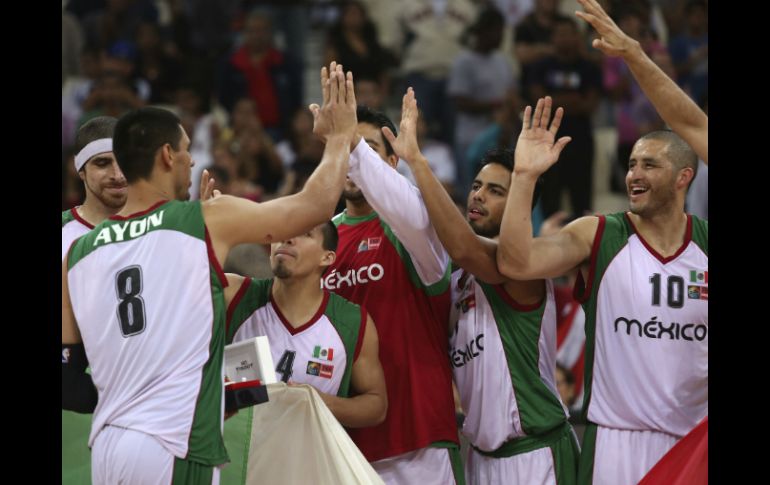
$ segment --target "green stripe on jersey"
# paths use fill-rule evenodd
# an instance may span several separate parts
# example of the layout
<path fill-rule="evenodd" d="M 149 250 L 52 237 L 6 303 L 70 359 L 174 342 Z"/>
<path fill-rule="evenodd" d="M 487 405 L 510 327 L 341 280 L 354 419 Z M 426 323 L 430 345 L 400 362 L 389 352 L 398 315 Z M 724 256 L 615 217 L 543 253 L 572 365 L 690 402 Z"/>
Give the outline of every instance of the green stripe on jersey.
<path fill-rule="evenodd" d="M 245 292 L 233 311 L 230 322 L 226 340 L 227 344 L 232 343 L 234 337 L 238 330 L 253 313 L 258 309 L 265 306 L 269 302 L 273 279 L 261 279 L 249 278 L 250 282 Z"/>
<path fill-rule="evenodd" d="M 66 224 L 75 220 L 75 218 L 73 214 L 71 209 L 67 210 L 62 212 L 62 226 L 63 228 Z"/>
<path fill-rule="evenodd" d="M 197 401 L 188 446 L 187 459 L 196 462 L 208 465 L 218 465 L 228 461 L 228 457 L 221 431 L 221 417 L 223 398 L 223 368 L 224 355 L 226 310 L 223 286 L 215 269 L 210 266 L 210 279 L 213 310 L 212 335 L 209 348 L 209 358 L 203 368 L 201 387 Z"/>
<path fill-rule="evenodd" d="M 451 262 L 447 264 L 443 275 L 440 280 L 430 285 L 426 285 L 420 278 L 416 270 L 416 268 L 407 250 L 393 232 L 389 225 L 385 221 L 380 218 L 380 224 L 383 229 L 384 233 L 396 250 L 399 256 L 403 262 L 408 272 L 410 280 L 414 286 L 421 289 L 429 296 L 436 296 L 441 294 L 448 290 L 451 279 Z"/>
<path fill-rule="evenodd" d="M 184 202 L 175 200 L 166 202 L 146 214 L 126 220 L 117 220 L 107 219 L 94 228 L 91 232 L 80 238 L 71 250 L 68 264 L 69 270 L 79 261 L 96 249 L 102 246 L 136 239 L 152 231 L 161 229 L 178 231 L 205 241 L 205 229 L 200 201 Z"/>
<path fill-rule="evenodd" d="M 708 256 L 708 221 L 702 219 L 696 216 L 692 215 L 692 239 L 699 248 Z"/>
<path fill-rule="evenodd" d="M 540 374 L 540 353 L 539 344 L 543 318 L 547 297 L 543 301 L 537 309 L 526 312 L 514 310 L 497 292 L 494 286 L 481 282 L 477 278 L 476 282 L 481 287 L 492 309 L 496 325 L 502 341 L 523 430 L 528 435 L 537 435 L 551 430 L 559 424 L 566 421 L 567 417 L 558 398 L 543 380 Z"/>
<path fill-rule="evenodd" d="M 586 422 L 592 391 L 592 374 L 594 358 L 596 328 L 597 297 L 600 283 L 608 266 L 614 257 L 627 245 L 629 236 L 634 233 L 623 211 L 605 216 L 605 224 L 599 247 L 593 280 L 585 284 L 591 284 L 591 293 L 586 302 L 582 304 L 585 315 L 585 335 L 586 333 L 584 364 L 584 399 L 581 413 L 583 418 Z"/>
<path fill-rule="evenodd" d="M 340 397 L 347 397 L 351 394 L 349 388 L 351 378 L 356 346 L 358 341 L 359 334 L 366 322 L 362 322 L 362 314 L 360 306 L 349 301 L 334 293 L 330 293 L 329 298 L 324 314 L 336 329 L 345 347 L 347 358 L 346 367 L 337 394 Z"/>

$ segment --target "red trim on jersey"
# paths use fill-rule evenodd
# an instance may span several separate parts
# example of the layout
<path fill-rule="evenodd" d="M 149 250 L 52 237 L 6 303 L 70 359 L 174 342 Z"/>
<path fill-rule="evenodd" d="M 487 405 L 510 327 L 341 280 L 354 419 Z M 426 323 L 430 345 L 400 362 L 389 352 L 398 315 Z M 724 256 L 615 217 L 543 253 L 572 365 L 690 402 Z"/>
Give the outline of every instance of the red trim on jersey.
<path fill-rule="evenodd" d="M 601 241 L 605 227 L 606 219 L 605 215 L 598 215 L 599 222 L 592 246 L 588 278 L 587 284 L 583 278 L 583 273 L 581 269 L 578 269 L 578 273 L 573 292 L 573 297 L 581 303 L 585 303 L 590 296 L 595 275 L 596 265 Z M 580 291 L 581 287 L 583 290 L 582 295 Z"/>
<path fill-rule="evenodd" d="M 539 303 L 525 305 L 517 302 L 512 298 L 504 288 L 502 284 L 498 284 L 493 286 L 493 287 L 500 297 L 510 306 L 515 310 L 521 312 L 528 312 L 536 310 L 541 306 L 545 297 L 538 302 Z"/>
<path fill-rule="evenodd" d="M 240 302 L 247 290 L 251 283 L 251 278 L 246 277 L 228 306 L 226 314 L 226 335 L 229 335 L 229 330 L 233 314 L 237 306 Z"/>
<path fill-rule="evenodd" d="M 227 279 L 217 258 L 214 251 L 213 246 L 211 242 L 209 233 L 207 228 L 204 223 L 205 238 L 208 255 L 210 262 L 213 266 L 223 288 L 228 287 Z"/>
<path fill-rule="evenodd" d="M 166 199 L 163 199 L 152 205 L 148 208 L 142 211 L 137 212 L 126 216 L 114 215 L 109 217 L 110 220 L 126 220 L 137 217 L 142 216 L 154 210 L 165 203 L 170 201 Z"/>
<path fill-rule="evenodd" d="M 361 322 L 359 330 L 359 334 L 354 352 L 353 361 L 354 362 L 356 361 L 360 353 L 363 343 L 365 333 L 367 325 L 367 313 L 363 306 L 360 306 L 361 314 Z"/>
<path fill-rule="evenodd" d="M 226 384 L 226 388 L 230 390 L 235 390 L 247 388 L 253 388 L 260 387 L 263 385 L 259 379 L 248 381 L 243 382 L 231 383 Z"/>
<path fill-rule="evenodd" d="M 277 315 L 287 330 L 291 335 L 295 335 L 307 329 L 319 320 L 325 311 L 329 298 L 329 291 L 323 291 L 324 297 L 315 315 L 306 323 L 296 328 L 293 327 L 285 317 L 274 299 L 271 288 L 270 297 L 270 301 Z"/>
<path fill-rule="evenodd" d="M 661 255 L 650 245 L 646 241 L 636 228 L 627 212 L 625 215 L 632 229 L 646 249 L 663 264 L 665 264 L 675 259 L 686 249 L 690 242 L 692 237 L 692 219 L 691 215 L 687 214 L 687 222 L 685 235 L 683 244 L 680 247 L 674 254 L 668 257 L 664 257 Z"/>
<path fill-rule="evenodd" d="M 93 229 L 95 226 L 87 221 L 77 212 L 77 207 L 72 207 L 71 212 L 75 220 L 76 220 L 90 229 Z"/>

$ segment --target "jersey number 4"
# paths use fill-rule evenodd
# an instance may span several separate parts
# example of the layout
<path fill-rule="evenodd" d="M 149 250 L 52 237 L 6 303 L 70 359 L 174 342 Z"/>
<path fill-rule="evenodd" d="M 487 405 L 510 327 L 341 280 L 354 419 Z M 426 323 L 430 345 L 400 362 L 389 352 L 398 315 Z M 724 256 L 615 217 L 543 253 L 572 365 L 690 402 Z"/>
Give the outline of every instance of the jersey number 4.
<path fill-rule="evenodd" d="M 116 276 L 116 288 L 119 302 L 117 310 L 118 317 L 122 334 L 125 337 L 130 337 L 138 334 L 144 331 L 146 323 L 145 305 L 144 301 L 140 295 L 142 290 L 142 275 L 141 266 L 130 266 L 119 271 Z"/>
<path fill-rule="evenodd" d="M 295 357 L 296 351 L 286 350 L 282 355 L 280 359 L 276 368 L 276 372 L 280 374 L 282 382 L 287 382 L 293 373 L 293 364 Z"/>

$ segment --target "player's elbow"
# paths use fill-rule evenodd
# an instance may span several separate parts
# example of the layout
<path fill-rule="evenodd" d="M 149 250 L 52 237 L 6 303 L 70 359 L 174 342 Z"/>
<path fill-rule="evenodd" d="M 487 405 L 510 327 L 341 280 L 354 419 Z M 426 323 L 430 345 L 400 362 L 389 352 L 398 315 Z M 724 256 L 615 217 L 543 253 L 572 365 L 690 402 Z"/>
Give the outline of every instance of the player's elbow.
<path fill-rule="evenodd" d="M 388 403 L 387 396 L 383 395 L 379 395 L 378 403 L 372 415 L 371 423 L 366 426 L 375 426 L 381 424 L 385 419 L 387 415 Z"/>
<path fill-rule="evenodd" d="M 506 277 L 516 280 L 524 280 L 529 276 L 528 271 L 528 265 L 526 260 L 519 255 L 515 255 L 501 247 L 499 247 L 497 253 L 497 267 L 499 272 Z"/>

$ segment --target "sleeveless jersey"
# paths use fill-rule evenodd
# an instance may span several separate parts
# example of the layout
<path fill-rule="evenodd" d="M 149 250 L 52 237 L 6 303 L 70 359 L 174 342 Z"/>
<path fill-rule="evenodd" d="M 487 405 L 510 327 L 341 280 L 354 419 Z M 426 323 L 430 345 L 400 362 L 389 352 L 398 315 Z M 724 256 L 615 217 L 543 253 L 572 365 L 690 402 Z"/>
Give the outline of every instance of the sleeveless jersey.
<path fill-rule="evenodd" d="M 325 291 L 323 300 L 317 312 L 308 322 L 297 328 L 292 327 L 281 312 L 271 295 L 272 279 L 259 280 L 246 278 L 230 304 L 228 310 L 227 329 L 228 343 L 241 341 L 258 336 L 268 336 L 277 380 L 286 382 L 290 379 L 295 382 L 313 385 L 318 390 L 325 393 L 344 397 L 348 397 L 352 368 L 361 346 L 366 326 L 366 313 L 361 307 L 345 300 L 339 296 Z"/>
<path fill-rule="evenodd" d="M 689 214 L 684 243 L 674 255 L 664 259 L 638 235 L 629 217 L 624 212 L 600 217 L 592 251 L 587 285 L 583 283 L 582 273 L 578 278 L 575 295 L 583 304 L 586 316 L 585 391 L 583 410 L 589 421 L 603 426 L 628 430 L 650 430 L 663 432 L 679 437 L 684 436 L 708 414 L 708 223 Z"/>
<path fill-rule="evenodd" d="M 546 279 L 546 294 L 541 304 L 521 305 L 514 301 L 501 285 L 485 284 L 461 269 L 452 275 L 452 312 L 450 321 L 454 327 L 450 341 L 450 358 L 457 386 L 466 415 L 463 431 L 473 445 L 484 451 L 494 451 L 507 441 L 525 436 L 542 434 L 564 423 L 568 419 L 556 389 L 554 374 L 556 350 L 556 316 L 552 282 Z"/>
<path fill-rule="evenodd" d="M 361 217 L 350 217 L 343 213 L 333 219 L 340 233 L 336 260 L 322 280 L 323 287 L 365 307 L 373 319 L 378 331 L 381 360 L 388 392 L 388 409 L 385 421 L 375 427 L 350 429 L 350 435 L 369 461 L 375 461 L 423 448 L 436 441 L 458 442 L 451 384 L 451 370 L 446 356 L 447 332 L 450 301 L 449 289 L 450 269 L 448 265 L 441 281 L 429 286 L 422 283 L 408 252 L 395 236 L 389 226 L 375 213 Z"/>
<path fill-rule="evenodd" d="M 62 212 L 62 262 L 66 254 L 72 244 L 76 239 L 90 231 L 94 226 L 89 223 L 79 215 L 76 207 Z"/>
<path fill-rule="evenodd" d="M 207 465 L 216 465 L 227 461 L 221 430 L 223 415 L 223 352 L 225 336 L 224 288 L 226 281 L 213 252 L 199 202 L 166 201 L 126 218 L 113 216 L 79 239 L 70 251 L 68 281 L 74 314 L 82 336 L 99 396 L 89 440 L 90 447 L 99 433 L 107 425 L 127 428 L 154 435 L 173 455 Z"/>

